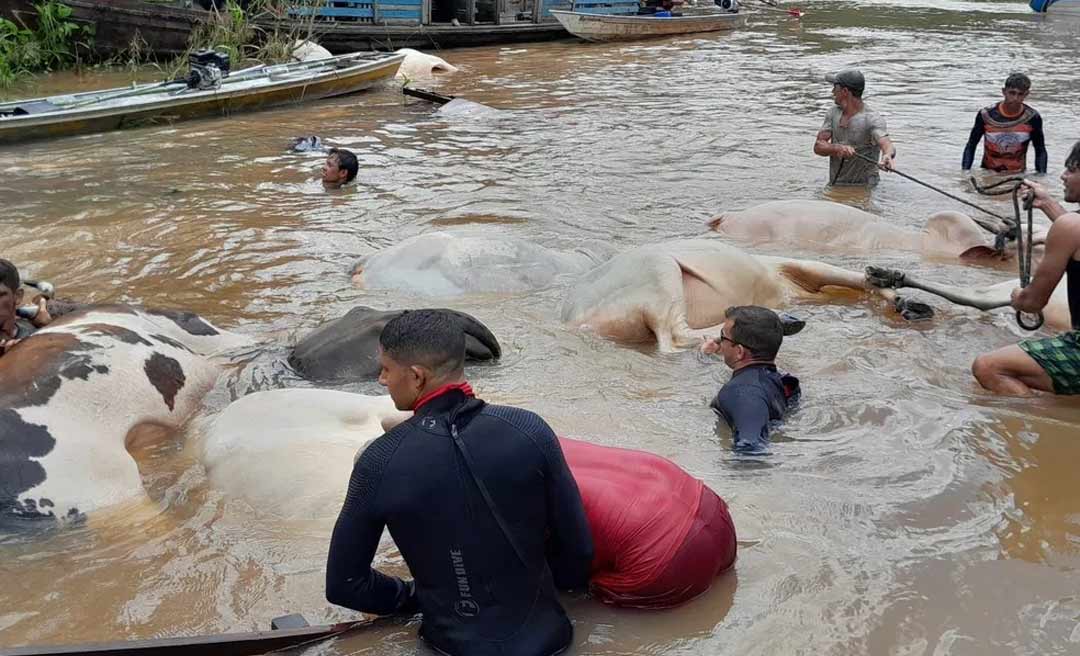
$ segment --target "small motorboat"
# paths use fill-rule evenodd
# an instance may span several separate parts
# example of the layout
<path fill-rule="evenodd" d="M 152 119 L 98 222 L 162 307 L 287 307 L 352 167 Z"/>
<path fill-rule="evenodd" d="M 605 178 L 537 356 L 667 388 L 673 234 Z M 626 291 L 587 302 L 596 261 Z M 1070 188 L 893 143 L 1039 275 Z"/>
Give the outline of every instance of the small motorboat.
<path fill-rule="evenodd" d="M 301 62 L 251 67 L 230 73 L 227 54 L 201 50 L 191 56 L 189 76 L 173 80 L 114 89 L 0 103 L 0 144 L 103 131 L 212 115 L 222 115 L 349 94 L 393 76 L 404 58 L 402 54 L 369 52 L 355 53 Z"/>
<path fill-rule="evenodd" d="M 551 14 L 572 34 L 588 41 L 603 42 L 629 40 L 676 35 L 731 30 L 744 24 L 746 14 L 739 11 L 737 2 L 730 0 L 726 3 L 729 9 L 719 3 L 715 10 L 700 13 L 667 15 L 655 14 L 637 14 L 637 3 L 624 0 L 577 0 L 573 6 L 573 11 L 551 10 Z"/>
<path fill-rule="evenodd" d="M 1041 13 L 1049 13 L 1055 15 L 1075 15 L 1080 16 L 1080 0 L 1031 0 L 1029 4 L 1032 10 Z"/>

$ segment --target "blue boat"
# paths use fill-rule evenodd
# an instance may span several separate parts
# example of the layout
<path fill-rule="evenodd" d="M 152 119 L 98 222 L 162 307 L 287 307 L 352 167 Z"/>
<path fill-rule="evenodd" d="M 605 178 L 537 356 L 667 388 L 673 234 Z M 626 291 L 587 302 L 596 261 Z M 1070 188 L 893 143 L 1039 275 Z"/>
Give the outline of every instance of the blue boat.
<path fill-rule="evenodd" d="M 1041 13 L 1050 13 L 1056 15 L 1075 15 L 1080 16 L 1080 0 L 1030 0 L 1029 6 L 1036 12 Z"/>

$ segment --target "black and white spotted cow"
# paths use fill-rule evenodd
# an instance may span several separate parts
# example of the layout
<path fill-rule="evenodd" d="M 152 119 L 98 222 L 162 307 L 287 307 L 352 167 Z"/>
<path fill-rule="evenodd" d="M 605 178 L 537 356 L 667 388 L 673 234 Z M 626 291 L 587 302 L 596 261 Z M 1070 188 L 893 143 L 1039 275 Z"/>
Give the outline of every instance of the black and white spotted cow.
<path fill-rule="evenodd" d="M 93 510 L 146 497 L 136 463 L 125 448 L 147 426 L 177 428 L 194 413 L 222 370 L 223 359 L 215 356 L 251 342 L 248 338 L 220 330 L 193 313 L 142 309 L 123 305 L 93 306 L 59 318 L 0 357 L 0 522 L 16 517 L 76 519 Z"/>

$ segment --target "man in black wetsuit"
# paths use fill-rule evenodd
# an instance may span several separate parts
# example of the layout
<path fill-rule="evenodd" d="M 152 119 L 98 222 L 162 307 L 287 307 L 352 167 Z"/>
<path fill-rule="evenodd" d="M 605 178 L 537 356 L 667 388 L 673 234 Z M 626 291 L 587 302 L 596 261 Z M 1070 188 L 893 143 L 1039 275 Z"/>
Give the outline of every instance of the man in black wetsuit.
<path fill-rule="evenodd" d="M 569 647 L 573 631 L 555 590 L 586 587 L 594 552 L 581 498 L 553 431 L 539 416 L 521 409 L 487 404 L 475 397 L 464 377 L 465 338 L 457 318 L 436 309 L 407 312 L 387 324 L 380 337 L 380 379 L 400 410 L 413 410 L 415 415 L 372 442 L 355 463 L 345 502 L 332 535 L 327 566 L 327 600 L 361 612 L 384 614 L 422 612 L 421 638 L 438 651 L 456 656 L 549 656 Z M 385 524 L 414 578 L 407 581 L 378 572 L 370 567 Z"/>
<path fill-rule="evenodd" d="M 769 424 L 782 419 L 786 411 L 799 400 L 800 390 L 798 379 L 789 374 L 778 372 L 774 361 L 783 340 L 783 328 L 780 318 L 771 310 L 756 306 L 737 306 L 728 308 L 719 338 L 708 339 L 701 347 L 704 353 L 720 353 L 726 363 L 733 371 L 731 379 L 722 387 L 710 405 L 732 428 L 734 449 L 745 452 L 762 453 L 767 452 Z"/>
<path fill-rule="evenodd" d="M 978 356 L 972 366 L 973 375 L 984 388 L 997 393 L 1026 396 L 1037 390 L 1063 395 L 1080 394 L 1080 212 L 1069 212 L 1052 198 L 1046 188 L 1032 181 L 1025 181 L 1028 194 L 1034 197 L 1034 206 L 1040 209 L 1053 222 L 1046 238 L 1043 257 L 1036 267 L 1028 287 L 1013 289 L 1011 306 L 1017 311 L 1033 313 L 1040 311 L 1046 306 L 1064 274 L 1067 279 L 1068 302 L 1072 330 L 1049 338 L 1027 340 Z M 1080 140 L 1073 147 L 1065 162 L 1065 170 L 1061 177 L 1065 202 L 1080 203 Z"/>

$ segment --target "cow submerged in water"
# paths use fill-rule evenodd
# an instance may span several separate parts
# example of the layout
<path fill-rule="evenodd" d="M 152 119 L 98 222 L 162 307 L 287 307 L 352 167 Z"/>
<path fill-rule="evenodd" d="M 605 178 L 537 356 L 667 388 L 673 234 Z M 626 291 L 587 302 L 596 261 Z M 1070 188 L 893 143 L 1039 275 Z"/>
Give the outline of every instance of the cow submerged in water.
<path fill-rule="evenodd" d="M 249 338 L 223 331 L 193 313 L 113 305 L 93 306 L 62 317 L 19 344 L 0 359 L 0 522 L 14 517 L 79 519 L 89 511 L 146 498 L 137 464 L 124 447 L 134 447 L 147 432 L 178 428 L 193 414 L 222 371 L 221 353 L 251 343 Z"/>

